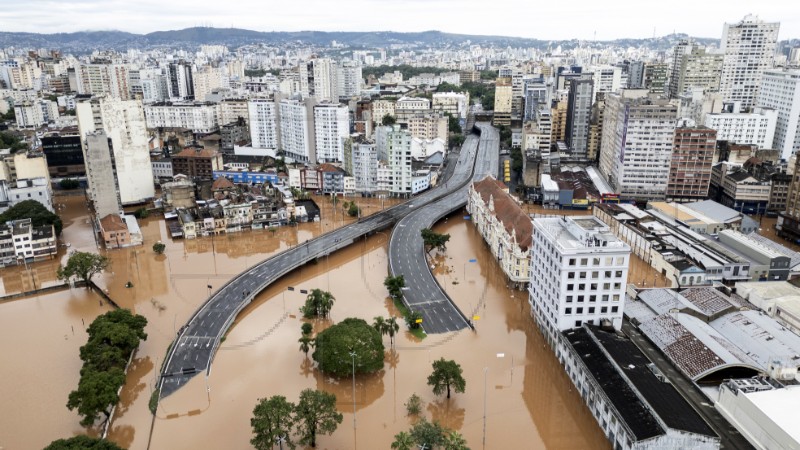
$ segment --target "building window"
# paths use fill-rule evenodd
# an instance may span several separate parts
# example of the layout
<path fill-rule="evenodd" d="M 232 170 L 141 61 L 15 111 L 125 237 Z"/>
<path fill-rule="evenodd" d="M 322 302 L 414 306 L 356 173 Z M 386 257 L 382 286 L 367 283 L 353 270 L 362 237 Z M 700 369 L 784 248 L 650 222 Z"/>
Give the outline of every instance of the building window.
<path fill-rule="evenodd" d="M 581 258 L 580 263 L 581 266 L 586 266 L 588 263 L 588 258 Z"/>
<path fill-rule="evenodd" d="M 569 266 L 575 266 L 576 262 L 576 259 L 572 258 L 570 259 L 569 260 Z"/>
<path fill-rule="evenodd" d="M 582 322 L 581 320 L 577 320 L 575 323 L 575 326 L 576 328 L 581 326 Z"/>
<path fill-rule="evenodd" d="M 618 312 L 618 308 L 617 306 L 613 306 L 611 309 L 612 314 L 613 313 L 617 313 Z"/>
<path fill-rule="evenodd" d="M 572 308 L 565 308 L 565 314 L 567 315 L 571 315 L 572 313 Z"/>
<path fill-rule="evenodd" d="M 573 301 L 573 296 L 569 295 L 571 296 L 566 296 L 566 302 L 568 303 L 572 303 Z"/>
<path fill-rule="evenodd" d="M 574 279 L 575 277 L 575 272 L 568 272 L 568 274 L 567 278 L 570 279 Z"/>
<path fill-rule="evenodd" d="M 577 309 L 576 307 L 576 312 L 577 314 L 581 314 L 583 313 L 583 309 L 582 307 L 578 307 Z"/>
<path fill-rule="evenodd" d="M 607 314 L 608 308 L 604 306 L 605 307 L 601 307 L 601 313 L 605 314 L 606 312 Z"/>

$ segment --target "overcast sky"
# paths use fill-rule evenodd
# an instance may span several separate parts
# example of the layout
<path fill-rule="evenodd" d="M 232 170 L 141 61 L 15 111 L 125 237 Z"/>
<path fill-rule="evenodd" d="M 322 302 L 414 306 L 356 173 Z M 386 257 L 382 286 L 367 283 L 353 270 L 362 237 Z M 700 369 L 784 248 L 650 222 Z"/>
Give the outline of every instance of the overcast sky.
<path fill-rule="evenodd" d="M 737 22 L 747 13 L 757 14 L 764 20 L 781 22 L 780 39 L 800 38 L 800 6 L 793 0 L 669 0 L 661 2 L 641 0 L 368 0 L 18 0 L 0 0 L 0 31 L 18 31 L 47 33 L 113 29 L 137 33 L 186 28 L 196 26 L 233 27 L 264 31 L 287 31 L 310 30 L 333 31 L 399 31 L 404 32 L 434 30 L 456 33 L 505 35 L 543 39 L 595 38 L 605 40 L 625 37 L 638 38 L 681 32 L 700 37 L 719 37 L 724 22 Z"/>

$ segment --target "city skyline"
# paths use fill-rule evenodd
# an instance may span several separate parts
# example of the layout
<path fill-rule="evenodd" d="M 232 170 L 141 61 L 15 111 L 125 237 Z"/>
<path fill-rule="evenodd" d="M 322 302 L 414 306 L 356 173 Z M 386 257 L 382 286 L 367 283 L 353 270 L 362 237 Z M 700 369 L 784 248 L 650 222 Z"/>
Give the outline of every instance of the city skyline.
<path fill-rule="evenodd" d="M 532 5 L 520 0 L 507 0 L 493 8 L 475 0 L 406 0 L 402 2 L 383 2 L 375 0 L 344 0 L 336 3 L 320 0 L 276 5 L 252 0 L 238 1 L 235 9 L 224 3 L 180 0 L 168 3 L 151 0 L 138 1 L 133 9 L 130 3 L 119 0 L 76 0 L 65 2 L 46 0 L 7 0 L 0 14 L 0 29 L 10 32 L 52 33 L 107 30 L 116 30 L 140 34 L 202 26 L 249 29 L 259 31 L 381 31 L 414 32 L 434 30 L 460 34 L 493 35 L 551 40 L 579 39 L 588 40 L 607 40 L 661 36 L 676 32 L 698 37 L 719 38 L 724 22 L 735 23 L 748 14 L 758 15 L 762 20 L 781 23 L 779 40 L 800 38 L 800 12 L 787 10 L 785 3 L 776 1 L 761 2 L 755 10 L 751 3 L 739 0 L 726 3 L 724 12 L 716 5 L 681 0 L 651 17 L 636 16 L 642 5 L 629 0 L 607 2 L 601 6 L 585 1 L 571 2 L 567 8 L 562 5 Z M 531 19 L 521 19 L 511 11 L 527 12 Z M 457 20 L 441 20 L 455 14 Z"/>

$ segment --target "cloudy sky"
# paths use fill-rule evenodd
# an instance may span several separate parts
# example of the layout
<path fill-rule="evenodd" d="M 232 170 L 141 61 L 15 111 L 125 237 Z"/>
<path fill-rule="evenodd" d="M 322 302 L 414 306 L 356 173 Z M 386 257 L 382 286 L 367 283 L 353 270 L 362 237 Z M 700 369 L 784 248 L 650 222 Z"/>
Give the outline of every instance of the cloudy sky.
<path fill-rule="evenodd" d="M 0 0 L 0 31 L 19 31 L 47 33 L 112 29 L 139 33 L 199 26 L 233 27 L 264 31 L 320 30 L 325 31 L 399 31 L 404 32 L 434 30 L 457 33 L 506 35 L 544 39 L 592 38 L 607 39 L 626 37 L 637 38 L 668 34 L 674 31 L 702 37 L 720 37 L 723 22 L 736 22 L 746 14 L 757 14 L 764 20 L 781 22 L 780 39 L 800 38 L 800 6 L 793 0 L 671 0 L 660 2 L 637 0 L 396 0 L 47 0 Z"/>

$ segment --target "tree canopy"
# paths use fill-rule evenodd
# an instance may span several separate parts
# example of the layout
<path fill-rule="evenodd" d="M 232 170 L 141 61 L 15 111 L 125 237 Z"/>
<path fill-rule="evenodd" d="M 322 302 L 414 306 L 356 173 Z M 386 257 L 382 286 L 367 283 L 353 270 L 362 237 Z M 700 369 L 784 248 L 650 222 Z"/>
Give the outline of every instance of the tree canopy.
<path fill-rule="evenodd" d="M 319 289 L 313 289 L 308 295 L 305 304 L 301 308 L 301 312 L 306 319 L 318 317 L 327 318 L 335 301 L 335 299 L 330 292 Z"/>
<path fill-rule="evenodd" d="M 295 418 L 297 430 L 300 436 L 299 443 L 302 445 L 309 445 L 316 448 L 316 436 L 322 434 L 329 434 L 334 432 L 343 419 L 343 415 L 336 410 L 336 395 L 327 392 L 309 389 L 306 389 L 301 392 L 299 401 L 295 409 Z"/>
<path fill-rule="evenodd" d="M 74 252 L 68 259 L 67 264 L 58 268 L 57 273 L 57 278 L 66 281 L 74 277 L 78 278 L 86 283 L 88 288 L 92 277 L 108 267 L 109 261 L 105 256 L 87 252 Z"/>
<path fill-rule="evenodd" d="M 114 443 L 109 441 L 91 437 L 84 435 L 80 435 L 65 439 L 59 439 L 50 443 L 44 450 L 124 450 Z"/>
<path fill-rule="evenodd" d="M 148 320 L 145 317 L 133 314 L 127 309 L 118 309 L 99 316 L 91 323 L 87 330 L 89 337 L 87 343 L 80 348 L 80 357 L 83 362 L 78 388 L 69 394 L 67 406 L 70 410 L 77 409 L 82 418 L 81 425 L 90 426 L 102 415 L 108 420 L 111 408 L 119 401 L 118 390 L 125 382 L 124 369 L 128 359 L 141 340 L 145 340 L 148 336 L 143 332 Z"/>
<path fill-rule="evenodd" d="M 387 276 L 384 281 L 384 285 L 389 292 L 391 297 L 398 299 L 402 297 L 402 290 L 405 286 L 405 283 L 403 275 L 396 276 Z"/>
<path fill-rule="evenodd" d="M 13 206 L 0 215 L 0 223 L 4 223 L 9 221 L 30 218 L 32 226 L 37 227 L 47 225 L 53 225 L 57 236 L 61 234 L 63 225 L 59 216 L 47 210 L 47 208 L 36 200 L 25 200 Z"/>
<path fill-rule="evenodd" d="M 427 249 L 428 253 L 434 249 L 442 251 L 446 250 L 446 244 L 450 238 L 450 234 L 443 234 L 437 233 L 430 229 L 425 228 L 421 230 L 421 235 L 423 239 L 424 245 Z"/>
<path fill-rule="evenodd" d="M 259 400 L 253 411 L 253 416 L 250 421 L 254 436 L 250 442 L 257 450 L 271 450 L 277 442 L 285 443 L 290 448 L 294 449 L 295 445 L 291 435 L 291 431 L 295 424 L 294 417 L 295 405 L 287 401 L 285 397 L 276 395 L 267 399 L 263 398 Z"/>
<path fill-rule="evenodd" d="M 25 150 L 29 147 L 24 141 L 17 136 L 11 133 L 7 132 L 0 132 L 0 148 L 10 148 L 13 154 L 21 150 Z M 16 118 L 13 112 L 13 107 L 9 110 L 11 111 L 10 115 L 5 115 L 6 119 L 13 120 Z"/>
<path fill-rule="evenodd" d="M 462 375 L 462 367 L 453 360 L 447 360 L 441 358 L 432 364 L 433 372 L 429 375 L 427 383 L 433 387 L 433 391 L 435 395 L 440 395 L 446 391 L 448 400 L 451 395 L 451 386 L 457 393 L 463 393 L 465 390 L 466 382 Z"/>
<path fill-rule="evenodd" d="M 343 321 L 326 329 L 318 334 L 315 340 L 315 348 L 312 357 L 318 364 L 321 371 L 337 376 L 348 376 L 353 374 L 353 362 L 349 353 L 355 352 L 355 373 L 372 373 L 382 368 L 384 364 L 384 346 L 381 338 L 381 334 L 363 320 L 356 318 L 348 318 Z"/>
<path fill-rule="evenodd" d="M 401 72 L 405 80 L 423 73 L 436 73 L 447 72 L 449 69 L 428 66 L 424 67 L 417 67 L 405 64 L 395 66 L 385 65 L 370 67 L 362 67 L 362 76 L 366 78 L 370 75 L 373 75 L 379 77 L 386 73 L 391 73 L 395 71 Z"/>
<path fill-rule="evenodd" d="M 153 244 L 153 251 L 157 254 L 163 254 L 166 248 L 165 244 L 159 241 Z"/>
<path fill-rule="evenodd" d="M 394 125 L 396 122 L 396 118 L 389 114 L 385 114 L 381 120 L 381 125 L 386 126 Z"/>

